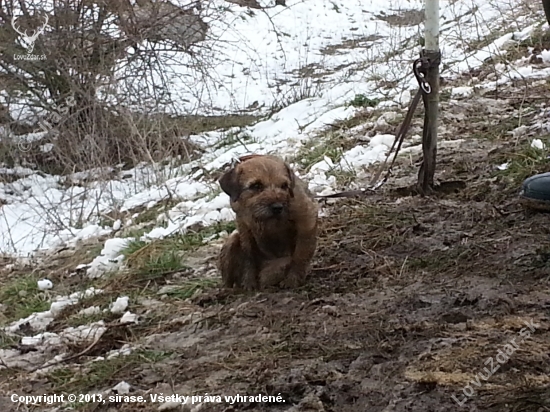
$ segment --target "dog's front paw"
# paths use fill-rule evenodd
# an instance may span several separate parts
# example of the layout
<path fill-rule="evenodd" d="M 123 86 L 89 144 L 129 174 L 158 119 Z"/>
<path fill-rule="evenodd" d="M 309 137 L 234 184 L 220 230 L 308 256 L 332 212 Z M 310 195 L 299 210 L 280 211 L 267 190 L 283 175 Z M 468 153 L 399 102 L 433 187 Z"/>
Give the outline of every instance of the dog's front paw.
<path fill-rule="evenodd" d="M 267 261 L 264 265 L 261 271 L 259 276 L 260 282 L 260 286 L 262 289 L 277 286 L 286 276 L 290 263 L 290 258 L 288 257 Z"/>
<path fill-rule="evenodd" d="M 245 291 L 251 291 L 258 290 L 259 288 L 259 282 L 255 273 L 248 273 L 243 276 L 241 284 L 241 288 Z"/>
<path fill-rule="evenodd" d="M 252 284 L 248 283 L 249 284 L 245 284 L 242 286 L 242 290 L 246 292 L 250 292 L 255 291 L 259 289 L 257 285 Z"/>
<path fill-rule="evenodd" d="M 291 268 L 288 272 L 285 278 L 281 283 L 281 287 L 287 289 L 294 289 L 299 287 L 303 285 L 305 280 L 305 271 L 294 268 Z"/>

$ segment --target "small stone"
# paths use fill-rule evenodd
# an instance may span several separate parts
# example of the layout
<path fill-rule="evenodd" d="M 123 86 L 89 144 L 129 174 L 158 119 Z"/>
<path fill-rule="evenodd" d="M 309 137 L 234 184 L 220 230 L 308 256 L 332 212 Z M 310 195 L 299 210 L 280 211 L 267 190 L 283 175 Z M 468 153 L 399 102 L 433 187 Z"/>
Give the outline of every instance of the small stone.
<path fill-rule="evenodd" d="M 128 394 L 130 390 L 131 386 L 126 382 L 124 381 L 122 381 L 112 388 L 114 392 L 115 390 L 119 395 L 122 394 Z"/>
<path fill-rule="evenodd" d="M 336 306 L 328 305 L 326 305 L 321 308 L 323 312 L 324 312 L 332 316 L 338 317 L 340 315 Z"/>

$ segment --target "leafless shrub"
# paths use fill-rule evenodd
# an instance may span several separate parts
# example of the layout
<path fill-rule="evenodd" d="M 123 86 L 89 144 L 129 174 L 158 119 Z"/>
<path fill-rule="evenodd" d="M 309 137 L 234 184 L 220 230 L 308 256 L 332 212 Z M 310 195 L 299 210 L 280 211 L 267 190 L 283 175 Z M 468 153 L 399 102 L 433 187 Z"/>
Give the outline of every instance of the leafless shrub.
<path fill-rule="evenodd" d="M 302 100 L 320 96 L 321 92 L 321 84 L 317 79 L 313 79 L 309 77 L 302 77 L 297 80 L 285 93 L 281 93 L 275 96 L 271 109 L 272 114 L 282 109 Z"/>
<path fill-rule="evenodd" d="M 58 172 L 81 170 L 94 166 L 154 160 L 169 155 L 190 158 L 193 148 L 180 137 L 189 134 L 171 124 L 170 117 L 161 108 L 171 103 L 168 80 L 164 72 L 164 61 L 158 57 L 160 52 L 193 55 L 193 46 L 205 39 L 208 27 L 204 21 L 199 2 L 180 7 L 166 1 L 138 0 L 134 6 L 129 1 L 59 0 L 52 2 L 37 0 L 16 1 L 9 0 L 1 4 L 0 17 L 3 24 L 0 30 L 0 83 L 6 85 L 5 105 L 20 104 L 26 113 L 26 121 L 10 118 L 9 111 L 0 109 L 2 124 L 7 125 L 4 135 L 29 133 L 40 128 L 48 131 L 46 140 L 41 142 L 54 145 L 47 157 L 57 164 Z M 34 59 L 16 57 L 27 55 L 20 34 L 34 26 L 44 15 L 49 16 L 48 25 L 43 34 L 36 37 L 33 51 Z M 41 165 L 41 155 L 31 160 L 27 151 L 25 159 Z M 35 114 L 29 121 L 29 113 Z"/>

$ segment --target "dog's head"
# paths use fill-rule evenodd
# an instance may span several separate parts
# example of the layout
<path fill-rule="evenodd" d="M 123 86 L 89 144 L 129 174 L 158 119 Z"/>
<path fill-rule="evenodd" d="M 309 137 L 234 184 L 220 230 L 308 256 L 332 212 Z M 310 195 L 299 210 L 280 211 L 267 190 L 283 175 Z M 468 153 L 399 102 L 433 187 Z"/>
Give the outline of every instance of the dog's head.
<path fill-rule="evenodd" d="M 230 196 L 231 206 L 236 213 L 247 213 L 256 220 L 264 220 L 283 217 L 288 214 L 290 200 L 294 197 L 295 175 L 286 163 L 280 159 L 273 156 L 249 155 L 239 159 L 239 163 L 223 175 L 219 181 L 222 190 Z"/>

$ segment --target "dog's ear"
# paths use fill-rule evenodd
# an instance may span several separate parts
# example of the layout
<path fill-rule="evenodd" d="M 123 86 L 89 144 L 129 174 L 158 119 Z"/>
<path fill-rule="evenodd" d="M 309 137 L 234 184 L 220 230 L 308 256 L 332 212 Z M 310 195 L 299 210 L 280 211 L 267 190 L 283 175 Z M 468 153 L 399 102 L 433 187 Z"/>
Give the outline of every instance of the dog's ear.
<path fill-rule="evenodd" d="M 291 197 L 294 197 L 294 190 L 296 182 L 296 177 L 294 173 L 288 164 L 285 163 L 286 168 L 290 179 L 290 183 L 289 192 Z"/>
<path fill-rule="evenodd" d="M 249 154 L 251 155 L 246 155 L 239 158 L 239 162 L 243 162 L 253 158 L 260 157 L 264 157 L 263 155 L 255 154 Z"/>
<path fill-rule="evenodd" d="M 239 184 L 238 179 L 238 174 L 236 168 L 232 168 L 225 173 L 219 180 L 220 187 L 223 191 L 230 196 L 230 200 L 233 202 L 237 201 L 240 195 L 242 190 Z"/>

